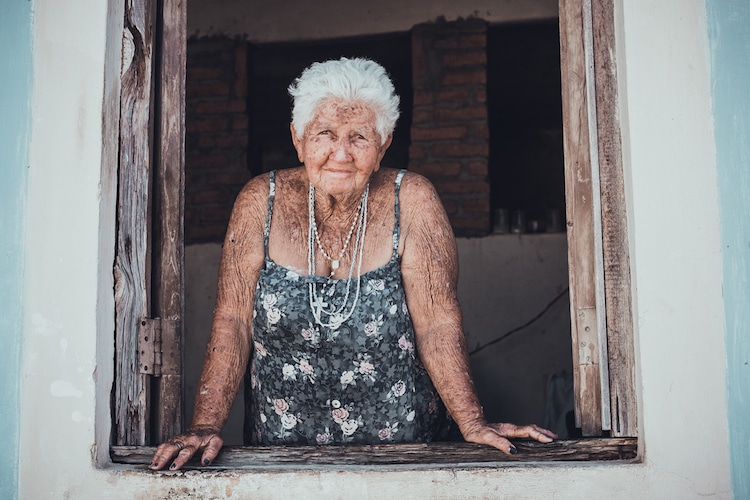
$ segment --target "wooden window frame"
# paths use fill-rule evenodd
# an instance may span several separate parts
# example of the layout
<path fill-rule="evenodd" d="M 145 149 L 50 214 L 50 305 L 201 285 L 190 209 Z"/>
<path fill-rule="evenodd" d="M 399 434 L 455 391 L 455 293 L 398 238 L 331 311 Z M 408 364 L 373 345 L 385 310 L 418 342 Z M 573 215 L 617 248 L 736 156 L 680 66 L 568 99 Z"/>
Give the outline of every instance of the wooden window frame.
<path fill-rule="evenodd" d="M 566 194 L 576 422 L 588 438 L 551 443 L 517 442 L 520 453 L 512 457 L 485 446 L 463 443 L 329 447 L 225 447 L 210 469 L 270 470 L 350 467 L 356 465 L 381 468 L 492 467 L 514 462 L 602 460 L 637 461 L 638 449 L 630 270 L 620 132 L 618 118 L 613 4 L 610 0 L 559 0 Z M 186 35 L 186 2 L 179 0 L 126 0 L 121 78 L 117 248 L 115 265 L 116 347 L 110 452 L 112 462 L 141 466 L 149 464 L 155 444 L 182 430 L 182 319 L 184 315 L 184 254 L 183 239 Z M 162 361 L 155 371 L 150 361 L 160 357 Z M 192 461 L 186 468 L 201 468 Z"/>
<path fill-rule="evenodd" d="M 638 436 L 630 265 L 620 128 L 618 117 L 617 75 L 614 57 L 616 51 L 613 2 L 609 0 L 560 0 L 561 61 L 566 198 L 571 316 L 575 396 L 576 424 L 585 436 L 600 436 L 605 432 L 616 437 L 634 437 Z"/>
<path fill-rule="evenodd" d="M 184 247 L 183 240 L 184 196 L 186 17 L 186 2 L 182 0 L 125 0 L 120 99 L 120 151 L 119 155 L 116 253 L 114 270 L 115 280 L 115 379 L 113 393 L 113 445 L 143 445 L 163 440 L 182 429 L 182 321 L 184 309 Z M 161 362 L 156 374 L 152 364 L 145 362 L 147 348 L 151 348 L 150 359 L 158 352 Z"/>

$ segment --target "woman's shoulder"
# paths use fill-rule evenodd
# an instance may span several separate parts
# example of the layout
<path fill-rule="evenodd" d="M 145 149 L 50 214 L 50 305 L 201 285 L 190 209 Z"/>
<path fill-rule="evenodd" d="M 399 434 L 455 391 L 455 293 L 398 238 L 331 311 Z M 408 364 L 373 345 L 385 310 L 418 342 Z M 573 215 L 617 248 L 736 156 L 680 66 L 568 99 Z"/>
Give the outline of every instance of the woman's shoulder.
<path fill-rule="evenodd" d="M 401 178 L 398 193 L 402 231 L 407 234 L 413 224 L 421 227 L 444 222 L 446 217 L 443 205 L 432 183 L 425 176 L 412 171 L 406 170 Z M 377 173 L 379 180 L 385 190 L 390 189 L 393 193 L 393 188 L 402 169 L 380 169 Z"/>
<path fill-rule="evenodd" d="M 399 196 L 401 205 L 407 210 L 411 207 L 421 211 L 437 204 L 442 207 L 439 197 L 431 181 L 421 174 L 411 171 L 406 171 L 401 181 L 400 196 Z"/>
<path fill-rule="evenodd" d="M 408 261 L 408 256 L 417 252 L 419 259 L 423 259 L 425 248 L 433 248 L 440 247 L 449 248 L 453 239 L 453 235 L 449 220 L 441 200 L 433 184 L 423 175 L 409 171 L 403 177 L 399 198 L 401 207 L 401 220 L 403 248 L 402 257 Z"/>
<path fill-rule="evenodd" d="M 263 173 L 251 178 L 243 187 L 238 194 L 234 204 L 236 210 L 246 208 L 254 208 L 260 203 L 265 203 L 268 197 L 270 191 L 269 186 L 269 173 Z"/>

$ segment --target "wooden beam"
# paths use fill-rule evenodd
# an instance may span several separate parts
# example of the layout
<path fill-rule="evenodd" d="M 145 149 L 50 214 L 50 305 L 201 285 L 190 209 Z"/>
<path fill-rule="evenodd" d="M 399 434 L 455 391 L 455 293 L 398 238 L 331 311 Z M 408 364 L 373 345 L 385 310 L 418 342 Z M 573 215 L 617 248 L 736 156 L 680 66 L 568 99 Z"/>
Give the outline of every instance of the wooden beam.
<path fill-rule="evenodd" d="M 302 446 L 264 446 L 252 447 L 232 446 L 224 447 L 210 467 L 201 466 L 198 456 L 194 458 L 183 468 L 187 470 L 202 470 L 208 472 L 225 469 L 240 470 L 257 470 L 332 469 L 359 466 L 378 467 L 384 470 L 402 468 L 424 469 L 437 467 L 444 468 L 501 467 L 510 463 L 608 460 L 635 461 L 637 454 L 637 440 L 633 438 L 609 438 L 559 441 L 543 444 L 533 441 L 514 440 L 514 444 L 519 451 L 518 455 L 507 455 L 492 447 L 462 442 L 390 445 Z M 155 447 L 137 447 L 117 446 L 110 449 L 113 463 L 133 465 L 143 469 L 150 463 L 155 451 Z"/>
<path fill-rule="evenodd" d="M 587 92 L 587 79 L 582 0 L 560 0 L 561 81 L 562 89 L 565 172 L 566 211 L 568 244 L 572 342 L 573 352 L 576 425 L 581 428 L 584 436 L 599 436 L 602 431 L 601 363 L 599 354 L 601 347 L 597 317 L 601 303 L 597 298 L 597 255 L 595 241 L 594 203 L 591 156 L 591 139 L 589 117 L 589 96 Z"/>
<path fill-rule="evenodd" d="M 153 291 L 154 303 L 153 315 L 170 321 L 163 324 L 171 327 L 162 329 L 162 375 L 154 379 L 154 399 L 152 403 L 154 442 L 161 442 L 182 430 L 182 350 L 184 306 L 184 179 L 185 123 L 186 33 L 186 2 L 182 0 L 163 0 L 160 4 L 157 69 L 157 113 L 154 119 L 157 131 L 158 146 L 155 150 L 153 243 L 154 253 Z"/>
<path fill-rule="evenodd" d="M 618 107 L 615 35 L 613 4 L 612 0 L 594 0 L 592 4 L 595 66 L 599 157 L 601 188 L 602 216 L 602 233 L 605 285 L 612 429 L 612 436 L 638 436 L 635 384 L 635 361 L 628 234 Z"/>
<path fill-rule="evenodd" d="M 589 139 L 589 153 L 591 173 L 591 185 L 593 228 L 594 281 L 596 306 L 596 324 L 599 385 L 601 404 L 601 430 L 606 431 L 610 430 L 611 424 L 609 386 L 609 376 L 605 296 L 605 283 L 602 236 L 600 163 L 598 150 L 599 140 L 599 134 L 597 118 L 597 102 L 594 51 L 594 43 L 592 9 L 592 0 L 582 0 L 582 9 L 583 41 L 586 73 L 587 112 Z"/>

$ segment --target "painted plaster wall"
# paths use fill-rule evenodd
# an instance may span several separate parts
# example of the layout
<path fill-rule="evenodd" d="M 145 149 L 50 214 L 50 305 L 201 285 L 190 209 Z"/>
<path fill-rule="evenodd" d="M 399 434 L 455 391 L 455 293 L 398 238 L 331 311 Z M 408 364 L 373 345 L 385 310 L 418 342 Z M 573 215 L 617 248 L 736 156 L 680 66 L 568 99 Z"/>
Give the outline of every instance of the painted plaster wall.
<path fill-rule="evenodd" d="M 750 498 L 750 388 L 750 243 L 750 149 L 750 96 L 747 91 L 747 83 L 750 79 L 750 4 L 741 0 L 724 1 L 708 0 L 707 5 L 709 36 L 711 55 L 711 75 L 721 220 L 721 244 L 723 255 L 723 290 L 725 305 L 727 356 L 727 384 L 729 420 L 729 437 L 732 468 L 732 484 L 735 498 Z"/>
<path fill-rule="evenodd" d="M 645 465 L 673 473 L 664 475 L 667 497 L 692 497 L 711 492 L 715 496 L 729 496 L 727 427 L 726 392 L 722 388 L 726 371 L 718 225 L 719 220 L 709 81 L 705 2 L 651 2 L 647 0 L 621 3 L 625 43 L 618 46 L 618 71 L 624 89 L 622 115 L 631 236 L 632 260 L 640 394 L 641 434 L 645 442 Z M 682 494 L 668 488 L 671 481 L 684 482 Z M 710 402 L 699 395 L 713 394 Z M 660 496 L 650 489 L 650 497 Z"/>
<path fill-rule="evenodd" d="M 464 315 L 464 327 L 470 351 L 488 343 L 532 319 L 567 287 L 567 249 L 566 234 L 496 235 L 483 238 L 459 238 L 458 243 L 460 266 L 459 297 Z M 498 421 L 542 423 L 545 415 L 544 397 L 546 377 L 563 370 L 572 371 L 569 306 L 566 295 L 533 325 L 479 352 L 471 358 L 475 383 L 488 418 Z M 185 368 L 187 422 L 192 421 L 192 409 L 205 349 L 211 326 L 221 248 L 220 244 L 198 244 L 186 247 L 185 258 L 186 277 Z M 241 396 L 236 400 L 223 434 L 226 444 L 242 444 L 242 422 L 244 413 Z"/>
<path fill-rule="evenodd" d="M 29 2 L 13 2 L 0 5 L 0 47 L 4 48 L 0 56 L 0 146 L 3 156 L 0 165 L 0 426 L 8 436 L 7 448 L 14 451 L 18 448 L 20 385 L 19 371 L 23 329 L 22 302 L 24 255 L 23 243 L 30 120 L 31 66 L 31 6 Z M 0 458 L 0 498 L 9 499 L 15 497 L 18 484 L 18 455 L 14 453 L 1 453 Z"/>
<path fill-rule="evenodd" d="M 21 372 L 19 497 L 24 498 L 268 498 L 280 495 L 289 497 L 574 498 L 730 498 L 731 492 L 727 418 L 726 355 L 716 165 L 711 115 L 706 14 L 703 0 L 617 1 L 618 47 L 634 292 L 638 385 L 643 461 L 638 464 L 557 464 L 414 472 L 353 469 L 334 471 L 154 474 L 93 465 L 93 456 L 106 457 L 106 444 L 96 448 L 96 436 L 107 435 L 107 395 L 112 382 L 112 325 L 111 280 L 114 189 L 112 182 L 111 132 L 102 126 L 102 109 L 112 105 L 101 76 L 113 76 L 104 51 L 116 60 L 120 30 L 105 31 L 109 20 L 113 27 L 123 17 L 120 1 L 71 0 L 63 6 L 55 0 L 35 0 L 33 33 L 34 81 L 25 246 L 23 358 Z"/>
<path fill-rule="evenodd" d="M 450 20 L 475 16 L 493 22 L 541 19 L 553 19 L 557 17 L 557 0 L 472 0 L 468 1 L 434 0 L 429 2 L 393 0 L 372 1 L 365 4 L 344 5 L 333 0 L 310 2 L 303 0 L 289 0 L 282 2 L 222 0 L 189 0 L 188 5 L 188 36 L 227 35 L 245 37 L 252 42 L 266 42 L 322 39 L 370 34 L 407 31 L 417 24 L 436 20 L 440 17 Z"/>
<path fill-rule="evenodd" d="M 62 3 L 55 0 L 33 1 L 33 90 L 31 96 L 31 130 L 25 235 L 25 265 L 23 299 L 23 347 L 20 376 L 21 380 L 19 470 L 19 499 L 61 498 L 79 483 L 95 488 L 80 498 L 102 498 L 104 489 L 93 480 L 97 408 L 99 435 L 109 436 L 109 397 L 113 374 L 113 241 L 115 190 L 111 181 L 116 174 L 116 163 L 102 155 L 110 152 L 114 137 L 103 132 L 103 109 L 112 116 L 117 110 L 104 86 L 105 78 L 112 83 L 119 72 L 121 29 L 109 33 L 115 49 L 106 40 L 108 22 L 115 18 L 122 27 L 123 11 L 120 2 L 109 2 L 82 0 Z M 102 442 L 100 460 L 108 456 L 107 437 Z"/>

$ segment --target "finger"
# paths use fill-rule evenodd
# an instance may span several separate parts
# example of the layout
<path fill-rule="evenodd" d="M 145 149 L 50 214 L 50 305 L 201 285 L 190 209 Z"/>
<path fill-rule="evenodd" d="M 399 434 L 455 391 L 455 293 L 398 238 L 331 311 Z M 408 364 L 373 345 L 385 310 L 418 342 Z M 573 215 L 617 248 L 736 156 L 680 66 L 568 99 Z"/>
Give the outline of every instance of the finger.
<path fill-rule="evenodd" d="M 153 470 L 160 470 L 167 466 L 167 465 L 179 452 L 181 448 L 171 442 L 165 442 L 157 447 L 157 449 L 148 467 Z"/>
<path fill-rule="evenodd" d="M 517 450 L 515 446 L 507 439 L 501 436 L 494 431 L 490 431 L 485 434 L 485 443 L 498 449 L 508 455 L 513 455 L 517 454 Z"/>
<path fill-rule="evenodd" d="M 212 436 L 207 444 L 205 448 L 201 459 L 201 463 L 205 466 L 210 465 L 214 460 L 218 454 L 220 450 L 223 445 L 223 441 L 221 437 L 217 436 Z"/>
<path fill-rule="evenodd" d="M 540 427 L 536 425 L 531 425 L 519 426 L 508 423 L 498 423 L 491 426 L 503 436 L 513 438 L 531 438 L 544 443 L 550 442 L 558 437 L 556 433 Z"/>
<path fill-rule="evenodd" d="M 519 430 L 521 435 L 518 437 L 526 437 L 531 438 L 543 443 L 548 443 L 559 437 L 553 432 L 535 425 L 529 425 L 525 426 Z"/>
<path fill-rule="evenodd" d="M 550 441 L 558 438 L 557 434 L 547 429 L 539 427 L 540 426 L 534 425 L 533 424 L 533 428 L 539 433 L 540 437 L 535 439 L 542 441 L 541 435 L 542 436 L 543 436 L 550 439 Z M 543 441 L 544 442 L 550 442 L 548 441 Z"/>
<path fill-rule="evenodd" d="M 554 438 L 536 430 L 532 430 L 530 433 L 529 437 L 535 440 L 543 443 L 547 443 L 551 442 L 555 439 Z"/>
<path fill-rule="evenodd" d="M 195 446 L 191 445 L 185 445 L 179 452 L 176 457 L 172 463 L 169 467 L 169 470 L 178 470 L 186 463 L 187 463 L 194 454 L 196 450 Z"/>
<path fill-rule="evenodd" d="M 513 455 L 517 454 L 517 449 L 509 440 L 502 436 L 493 427 L 485 427 L 483 430 L 474 435 L 470 436 L 467 440 L 473 442 L 492 446 L 500 450 L 509 455 Z"/>

